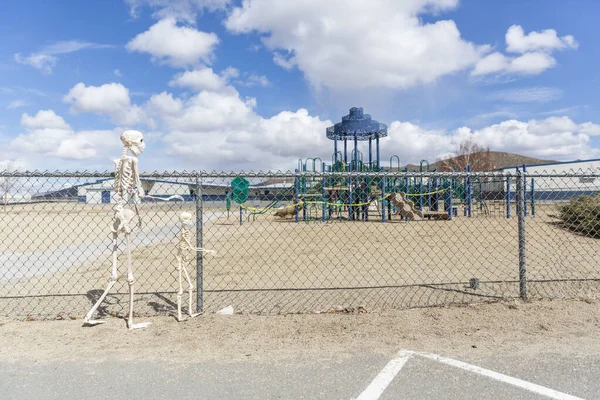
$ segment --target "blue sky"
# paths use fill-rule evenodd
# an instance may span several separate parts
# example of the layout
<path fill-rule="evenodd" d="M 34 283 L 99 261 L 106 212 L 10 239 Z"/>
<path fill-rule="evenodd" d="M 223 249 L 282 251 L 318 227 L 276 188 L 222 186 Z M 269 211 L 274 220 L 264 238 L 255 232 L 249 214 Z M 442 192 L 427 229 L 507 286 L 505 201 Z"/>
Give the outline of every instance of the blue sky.
<path fill-rule="evenodd" d="M 599 68 L 600 47 L 595 30 L 600 3 L 590 0 L 566 2 L 556 0 L 506 1 L 447 0 L 359 1 L 202 0 L 6 1 L 0 21 L 0 163 L 12 162 L 26 169 L 110 169 L 110 160 L 120 155 L 119 133 L 128 128 L 138 129 L 147 136 L 148 148 L 139 162 L 145 170 L 199 169 L 216 170 L 293 169 L 298 158 L 331 156 L 333 144 L 325 139 L 325 127 L 337 122 L 354 106 L 363 106 L 374 118 L 389 125 L 389 137 L 382 145 L 382 159 L 397 153 L 404 164 L 424 158 L 434 160 L 452 153 L 461 141 L 471 138 L 493 150 L 514 152 L 542 158 L 564 160 L 600 157 Z"/>

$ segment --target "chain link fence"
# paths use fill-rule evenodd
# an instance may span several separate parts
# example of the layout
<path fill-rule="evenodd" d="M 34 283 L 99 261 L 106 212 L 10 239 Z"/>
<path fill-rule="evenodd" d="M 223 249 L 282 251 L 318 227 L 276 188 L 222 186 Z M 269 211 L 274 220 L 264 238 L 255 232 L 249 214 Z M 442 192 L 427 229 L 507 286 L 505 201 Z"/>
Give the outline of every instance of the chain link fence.
<path fill-rule="evenodd" d="M 142 184 L 148 197 L 131 203 L 130 208 L 137 209 L 142 223 L 132 232 L 133 266 L 136 281 L 135 314 L 173 314 L 179 288 L 176 257 L 180 231 L 179 215 L 185 211 L 196 215 L 193 242 L 212 253 L 190 253 L 186 267 L 192 279 L 195 307 L 209 313 L 231 305 L 236 312 L 270 314 L 301 312 L 359 312 L 365 309 L 417 307 L 516 298 L 600 298 L 600 265 L 598 261 L 600 230 L 600 175 L 589 173 L 568 174 L 444 173 L 217 173 L 183 172 L 142 175 Z M 104 291 L 112 266 L 113 181 L 111 173 L 5 173 L 0 173 L 0 283 L 0 315 L 24 319 L 76 318 L 84 315 Z M 97 312 L 101 315 L 121 316 L 127 311 L 128 293 L 125 239 L 121 235 L 117 257 L 119 280 Z"/>

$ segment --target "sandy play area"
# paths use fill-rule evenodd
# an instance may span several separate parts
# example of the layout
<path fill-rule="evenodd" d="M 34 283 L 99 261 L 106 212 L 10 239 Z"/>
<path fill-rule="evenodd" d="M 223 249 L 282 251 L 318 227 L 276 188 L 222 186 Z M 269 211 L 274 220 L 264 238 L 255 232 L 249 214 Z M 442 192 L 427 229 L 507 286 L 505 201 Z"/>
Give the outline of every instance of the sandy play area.
<path fill-rule="evenodd" d="M 231 304 L 237 312 L 266 314 L 415 307 L 461 302 L 494 301 L 519 295 L 517 218 L 478 215 L 470 218 L 460 216 L 451 221 L 392 221 L 382 224 L 373 213 L 369 222 L 336 220 L 300 222 L 278 219 L 268 213 L 245 219 L 240 227 L 238 214 L 227 216 L 223 207 L 205 207 L 203 215 L 204 247 L 215 252 L 204 256 L 202 265 L 204 310 L 209 313 Z M 0 218 L 0 244 L 3 269 L 0 290 L 0 314 L 18 318 L 60 318 L 83 316 L 104 289 L 110 273 L 111 240 L 109 228 L 112 215 L 111 205 L 60 204 L 31 204 L 4 208 Z M 554 207 L 539 205 L 535 217 L 528 217 L 526 226 L 528 295 L 533 298 L 600 298 L 600 266 L 595 255 L 599 251 L 600 242 L 562 229 L 556 223 Z M 182 211 L 194 211 L 190 203 L 146 204 L 139 206 L 144 224 L 132 236 L 137 295 L 135 309 L 138 314 L 169 314 L 174 310 L 177 289 L 175 252 L 178 232 L 178 214 Z M 103 314 L 120 315 L 126 306 L 125 255 L 119 254 L 120 280 L 99 311 Z M 196 263 L 193 258 L 188 265 L 195 289 Z M 479 279 L 478 289 L 468 286 L 471 278 Z"/>

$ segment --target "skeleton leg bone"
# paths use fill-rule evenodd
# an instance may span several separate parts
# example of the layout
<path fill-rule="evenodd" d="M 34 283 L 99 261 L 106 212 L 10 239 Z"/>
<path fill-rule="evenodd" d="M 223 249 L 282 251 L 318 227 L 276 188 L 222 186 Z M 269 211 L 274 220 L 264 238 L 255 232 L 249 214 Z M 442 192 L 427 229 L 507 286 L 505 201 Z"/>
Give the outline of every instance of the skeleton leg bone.
<path fill-rule="evenodd" d="M 134 324 L 133 321 L 133 313 L 134 287 L 134 280 L 132 267 L 131 246 L 131 240 L 130 233 L 126 233 L 127 248 L 127 252 L 128 272 L 127 281 L 129 285 L 129 310 L 127 323 L 129 330 L 145 328 L 152 324 L 150 322 L 146 322 Z"/>
<path fill-rule="evenodd" d="M 103 320 L 92 320 L 91 318 L 105 298 L 108 293 L 117 281 L 118 276 L 117 273 L 117 251 L 118 243 L 117 245 L 118 235 L 116 232 L 113 232 L 113 238 L 112 261 L 112 271 L 110 279 L 107 287 L 101 296 L 87 314 L 84 319 L 84 325 L 89 325 L 91 326 L 101 324 L 107 322 Z"/>
<path fill-rule="evenodd" d="M 182 258 L 178 254 L 177 258 L 178 266 L 177 265 L 178 275 L 179 289 L 177 295 L 177 302 L 178 310 L 177 319 L 180 323 L 183 319 L 182 318 L 182 314 L 181 307 L 183 290 L 182 273 Z"/>
<path fill-rule="evenodd" d="M 183 271 L 185 274 L 186 279 L 188 284 L 188 293 L 189 297 L 188 304 L 188 308 L 189 318 L 192 318 L 197 316 L 201 314 L 202 313 L 192 313 L 192 309 L 193 289 L 192 282 L 190 278 L 187 270 L 185 266 L 183 266 Z M 180 291 L 182 291 L 181 286 L 181 279 L 180 282 Z"/>

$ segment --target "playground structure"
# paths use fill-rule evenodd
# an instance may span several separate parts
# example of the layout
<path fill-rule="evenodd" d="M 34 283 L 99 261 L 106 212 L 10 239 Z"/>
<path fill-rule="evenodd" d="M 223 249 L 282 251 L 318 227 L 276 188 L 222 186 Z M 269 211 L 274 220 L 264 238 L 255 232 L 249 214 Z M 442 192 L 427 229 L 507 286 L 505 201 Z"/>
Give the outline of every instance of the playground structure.
<path fill-rule="evenodd" d="M 401 171 L 400 158 L 396 155 L 391 155 L 387 168 L 381 163 L 379 138 L 387 136 L 387 126 L 374 120 L 359 107 L 352 107 L 342 121 L 326 129 L 327 138 L 333 140 L 333 151 L 330 165 L 317 157 L 298 160 L 296 171 L 300 176 L 294 178 L 294 184 L 286 196 L 278 196 L 262 209 L 240 205 L 240 225 L 242 221 L 242 211 L 249 213 L 249 217 L 267 213 L 282 218 L 293 216 L 296 222 L 314 220 L 328 221 L 334 219 L 367 221 L 375 216 L 383 222 L 390 220 L 397 214 L 401 220 L 434 219 L 451 220 L 459 215 L 470 217 L 482 215 L 511 217 L 511 203 L 516 200 L 514 179 L 486 177 L 471 173 L 470 165 L 462 171 L 464 178 L 446 177 L 435 169 L 431 172 L 428 160 L 420 160 L 419 170 L 408 171 L 408 167 Z M 522 182 L 526 190 L 526 214 L 529 201 L 531 215 L 535 215 L 535 182 L 532 178 Z M 368 159 L 364 160 L 363 154 L 358 148 L 358 141 L 368 141 Z M 348 154 L 348 141 L 355 145 Z M 343 143 L 343 151 L 338 150 L 339 141 Z M 389 176 L 388 172 L 397 172 L 398 176 Z M 233 182 L 232 187 L 234 191 L 239 182 Z M 373 154 L 373 141 L 375 141 L 375 154 Z"/>

